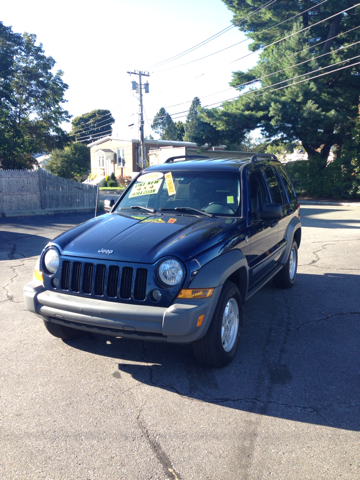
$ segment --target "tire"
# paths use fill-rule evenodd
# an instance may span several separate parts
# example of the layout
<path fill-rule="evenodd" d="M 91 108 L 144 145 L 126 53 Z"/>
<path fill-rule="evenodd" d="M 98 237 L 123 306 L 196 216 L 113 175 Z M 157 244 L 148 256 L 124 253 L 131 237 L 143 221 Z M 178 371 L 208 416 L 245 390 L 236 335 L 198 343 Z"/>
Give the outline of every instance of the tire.
<path fill-rule="evenodd" d="M 86 332 L 79 330 L 75 329 L 58 324 L 54 323 L 44 320 L 44 324 L 48 332 L 55 337 L 60 338 L 64 340 L 68 340 L 80 338 L 84 336 Z"/>
<path fill-rule="evenodd" d="M 298 258 L 298 249 L 296 241 L 293 241 L 289 256 L 286 263 L 282 269 L 274 277 L 274 283 L 277 288 L 287 289 L 292 287 L 295 283 L 297 270 Z"/>
<path fill-rule="evenodd" d="M 229 281 L 224 284 L 209 328 L 205 336 L 192 344 L 194 354 L 198 362 L 202 364 L 214 367 L 221 368 L 229 364 L 235 356 L 239 344 L 242 324 L 242 300 L 238 287 L 233 283 Z"/>

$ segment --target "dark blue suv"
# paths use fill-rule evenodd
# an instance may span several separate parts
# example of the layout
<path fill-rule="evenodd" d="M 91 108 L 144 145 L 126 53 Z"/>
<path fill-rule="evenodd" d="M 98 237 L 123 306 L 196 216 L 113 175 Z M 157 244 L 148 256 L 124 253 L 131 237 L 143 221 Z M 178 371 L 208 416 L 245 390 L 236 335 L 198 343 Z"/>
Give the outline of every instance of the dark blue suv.
<path fill-rule="evenodd" d="M 176 343 L 191 343 L 196 357 L 201 363 L 222 368 L 234 358 L 240 339 L 243 303 L 272 278 L 279 288 L 290 288 L 295 283 L 301 234 L 299 208 L 293 187 L 281 164 L 274 155 L 257 154 L 246 160 L 231 159 L 171 158 L 166 163 L 143 170 L 130 184 L 108 214 L 97 217 L 59 236 L 45 247 L 36 265 L 33 281 L 24 287 L 25 302 L 28 309 L 42 317 L 48 332 L 63 339 L 77 338 L 88 332 L 139 339 Z"/>

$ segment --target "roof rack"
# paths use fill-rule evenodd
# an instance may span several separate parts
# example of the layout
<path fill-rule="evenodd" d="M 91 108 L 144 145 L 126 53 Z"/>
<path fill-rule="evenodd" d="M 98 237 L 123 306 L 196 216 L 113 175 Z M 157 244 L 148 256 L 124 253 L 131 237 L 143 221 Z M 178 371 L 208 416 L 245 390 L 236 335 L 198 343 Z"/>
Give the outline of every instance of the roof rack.
<path fill-rule="evenodd" d="M 180 156 L 174 156 L 169 158 L 164 162 L 167 163 L 172 163 L 176 160 L 180 159 L 184 159 L 184 161 L 188 161 L 196 159 L 206 159 L 210 158 L 208 156 L 196 155 L 184 155 Z"/>
<path fill-rule="evenodd" d="M 261 161 L 262 158 L 274 161 L 280 162 L 277 157 L 273 154 L 264 153 L 260 153 L 252 156 L 251 161 L 251 163 L 254 163 L 258 161 Z"/>

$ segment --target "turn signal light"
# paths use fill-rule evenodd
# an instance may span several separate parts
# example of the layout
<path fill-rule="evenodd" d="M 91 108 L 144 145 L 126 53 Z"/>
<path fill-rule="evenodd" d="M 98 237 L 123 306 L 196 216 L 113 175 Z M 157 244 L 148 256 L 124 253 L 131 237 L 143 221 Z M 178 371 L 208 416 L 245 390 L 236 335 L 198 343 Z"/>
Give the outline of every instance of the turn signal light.
<path fill-rule="evenodd" d="M 182 289 L 178 295 L 178 298 L 189 299 L 191 299 L 208 298 L 212 296 L 214 292 L 214 288 L 211 288 L 207 289 Z"/>
<path fill-rule="evenodd" d="M 43 282 L 43 273 L 37 269 L 35 267 L 34 273 L 33 275 L 35 279 L 41 282 Z"/>

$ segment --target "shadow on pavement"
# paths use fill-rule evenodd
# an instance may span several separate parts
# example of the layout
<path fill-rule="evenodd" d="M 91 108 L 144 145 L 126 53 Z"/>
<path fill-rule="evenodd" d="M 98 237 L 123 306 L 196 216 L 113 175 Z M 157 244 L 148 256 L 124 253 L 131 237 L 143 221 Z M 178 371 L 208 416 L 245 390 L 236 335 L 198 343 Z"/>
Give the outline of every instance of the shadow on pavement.
<path fill-rule="evenodd" d="M 234 361 L 226 368 L 220 370 L 197 365 L 190 346 L 172 345 L 138 341 L 98 335 L 91 335 L 76 341 L 66 342 L 73 348 L 118 360 L 118 369 L 111 374 L 120 382 L 124 374 L 131 375 L 136 381 L 204 402 L 208 402 L 239 410 L 296 421 L 356 431 L 360 430 L 360 309 L 357 297 L 352 297 L 358 290 L 358 277 L 354 275 L 333 274 L 329 275 L 317 275 L 299 274 L 295 287 L 286 291 L 277 290 L 270 284 L 245 304 L 243 330 L 239 351 Z"/>
<path fill-rule="evenodd" d="M 36 216 L 9 218 L 0 218 L 0 260 L 7 260 L 15 258 L 26 258 L 39 255 L 46 244 L 56 236 L 94 217 L 93 213 L 71 213 L 69 214 L 59 214 L 44 216 Z M 50 236 L 43 236 L 45 230 Z"/>

